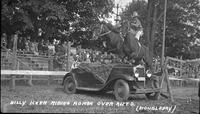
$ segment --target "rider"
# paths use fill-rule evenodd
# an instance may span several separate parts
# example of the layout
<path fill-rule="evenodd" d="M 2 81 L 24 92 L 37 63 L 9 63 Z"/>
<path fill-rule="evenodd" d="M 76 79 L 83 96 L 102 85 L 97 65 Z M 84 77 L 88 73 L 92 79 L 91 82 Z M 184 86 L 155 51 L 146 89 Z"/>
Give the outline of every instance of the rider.
<path fill-rule="evenodd" d="M 139 15 L 138 14 L 135 10 L 132 15 L 131 14 L 132 20 L 130 23 L 130 32 L 135 35 L 135 36 L 138 40 L 139 42 L 139 38 L 143 35 L 143 28 L 139 19 L 138 18 Z"/>

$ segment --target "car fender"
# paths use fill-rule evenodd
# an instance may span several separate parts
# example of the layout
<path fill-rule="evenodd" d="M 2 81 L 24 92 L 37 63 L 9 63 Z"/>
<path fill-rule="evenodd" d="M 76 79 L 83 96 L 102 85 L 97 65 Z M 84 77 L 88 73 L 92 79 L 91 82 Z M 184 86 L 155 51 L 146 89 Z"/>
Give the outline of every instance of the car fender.
<path fill-rule="evenodd" d="M 112 89 L 112 88 L 114 85 L 116 80 L 121 79 L 122 79 L 129 82 L 132 81 L 134 81 L 135 80 L 133 76 L 126 74 L 116 74 L 118 75 L 113 75 L 113 76 L 109 78 L 105 85 L 102 89 Z"/>
<path fill-rule="evenodd" d="M 65 75 L 63 78 L 62 85 L 64 85 L 64 82 L 67 77 L 72 76 L 74 78 L 75 78 L 73 73 L 71 72 L 70 72 L 66 74 Z M 75 83 L 77 84 L 76 80 Z"/>
<path fill-rule="evenodd" d="M 134 79 L 134 77 L 130 75 L 126 74 L 116 74 L 118 75 L 114 75 L 108 80 L 110 81 L 118 79 L 123 79 L 127 81 L 133 81 Z"/>

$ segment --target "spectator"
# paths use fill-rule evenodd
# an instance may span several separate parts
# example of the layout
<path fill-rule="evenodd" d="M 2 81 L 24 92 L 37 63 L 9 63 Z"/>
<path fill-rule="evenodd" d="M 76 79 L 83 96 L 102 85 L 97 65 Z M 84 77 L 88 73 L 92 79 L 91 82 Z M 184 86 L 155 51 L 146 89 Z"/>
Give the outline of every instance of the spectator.
<path fill-rule="evenodd" d="M 48 54 L 48 50 L 49 40 L 48 40 L 44 43 L 43 48 L 44 55 L 45 54 L 49 55 Z"/>
<path fill-rule="evenodd" d="M 27 38 L 25 41 L 25 50 L 28 52 L 30 52 L 30 46 L 29 46 L 31 42 L 30 43 L 30 39 Z"/>
<path fill-rule="evenodd" d="M 67 53 L 67 43 L 68 42 L 64 41 L 61 47 L 61 51 L 62 55 L 68 54 Z"/>
<path fill-rule="evenodd" d="M 86 62 L 90 62 L 88 63 L 92 62 L 90 60 L 90 53 L 88 52 L 86 52 Z"/>
<path fill-rule="evenodd" d="M 12 51 L 14 39 L 14 35 L 11 35 L 10 40 L 9 38 L 7 44 L 8 42 L 8 49 L 11 49 Z"/>
<path fill-rule="evenodd" d="M 20 51 L 21 50 L 25 49 L 25 43 L 23 37 L 19 37 L 18 40 L 17 47 Z"/>
<path fill-rule="evenodd" d="M 39 55 L 38 48 L 38 44 L 35 40 L 33 43 L 32 41 L 33 48 L 33 52 L 35 55 Z"/>
<path fill-rule="evenodd" d="M 79 56 L 81 52 L 81 46 L 82 45 L 76 47 L 76 52 Z"/>
<path fill-rule="evenodd" d="M 94 56 L 95 57 L 93 49 L 90 53 L 90 60 L 91 62 L 95 62 Z"/>
<path fill-rule="evenodd" d="M 56 60 L 60 65 L 61 63 L 62 68 L 67 68 L 65 67 L 66 55 L 65 57 L 66 53 L 66 42 L 67 41 L 63 42 L 61 46 L 57 45 L 56 48 L 57 49 L 53 48 L 57 51 L 55 51 L 56 53 L 55 52 Z"/>
<path fill-rule="evenodd" d="M 44 52 L 44 40 L 42 38 L 41 42 L 38 43 L 38 50 L 39 54 L 45 53 Z"/>
<path fill-rule="evenodd" d="M 7 47 L 7 35 L 4 33 L 3 32 L 1 39 L 1 45 L 2 45 L 6 47 Z"/>
<path fill-rule="evenodd" d="M 100 62 L 101 58 L 101 52 L 98 52 L 97 50 L 96 55 L 95 59 L 96 57 L 95 61 L 97 62 Z"/>
<path fill-rule="evenodd" d="M 34 43 L 32 42 L 29 43 L 29 44 L 30 51 L 33 55 L 35 50 L 34 49 Z"/>
<path fill-rule="evenodd" d="M 58 40 L 55 44 L 55 53 L 59 53 L 61 50 L 61 46 L 59 41 Z"/>
<path fill-rule="evenodd" d="M 55 53 L 55 47 L 51 42 L 48 46 L 48 50 L 50 55 L 54 55 Z"/>
<path fill-rule="evenodd" d="M 17 43 L 18 37 L 18 33 L 15 33 L 13 37 L 13 43 L 14 41 L 13 47 L 13 51 L 16 50 L 17 50 Z"/>
<path fill-rule="evenodd" d="M 38 55 L 37 51 L 36 50 L 36 46 L 35 42 L 30 42 L 30 52 L 33 54 Z"/>

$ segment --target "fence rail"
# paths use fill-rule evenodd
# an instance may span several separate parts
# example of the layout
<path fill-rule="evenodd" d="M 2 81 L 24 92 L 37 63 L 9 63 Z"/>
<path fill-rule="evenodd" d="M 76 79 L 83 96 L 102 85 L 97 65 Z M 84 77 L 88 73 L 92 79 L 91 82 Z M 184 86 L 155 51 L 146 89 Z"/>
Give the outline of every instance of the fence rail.
<path fill-rule="evenodd" d="M 168 69 L 174 69 L 174 72 L 170 73 L 167 73 L 170 75 L 168 75 L 170 80 L 174 82 L 172 83 L 176 82 L 181 83 L 178 85 L 182 86 L 183 84 L 183 82 L 192 82 L 196 85 L 198 86 L 198 84 L 200 80 L 200 59 L 187 60 L 183 60 L 170 57 L 166 57 L 166 64 L 167 62 L 166 67 Z"/>
<path fill-rule="evenodd" d="M 63 71 L 39 71 L 33 70 L 35 71 L 31 70 L 1 70 L 1 75 L 30 75 L 35 76 L 33 75 L 38 75 L 45 76 L 43 75 L 48 76 L 48 75 L 55 76 L 64 75 L 69 72 Z"/>

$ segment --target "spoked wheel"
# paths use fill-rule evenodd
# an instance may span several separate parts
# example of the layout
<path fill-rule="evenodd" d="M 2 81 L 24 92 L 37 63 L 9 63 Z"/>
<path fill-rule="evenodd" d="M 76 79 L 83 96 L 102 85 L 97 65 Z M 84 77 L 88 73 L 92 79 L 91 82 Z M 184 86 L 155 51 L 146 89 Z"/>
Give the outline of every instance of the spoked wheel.
<path fill-rule="evenodd" d="M 147 93 L 145 94 L 148 99 L 154 100 L 158 100 L 159 94 L 159 92 L 154 92 L 150 93 Z M 154 79 L 152 85 L 154 89 L 159 88 L 159 84 L 157 78 L 155 81 Z"/>
<path fill-rule="evenodd" d="M 76 85 L 73 77 L 71 76 L 70 76 L 66 78 L 64 82 L 64 91 L 68 94 L 72 94 L 76 93 Z"/>
<path fill-rule="evenodd" d="M 124 101 L 128 100 L 130 91 L 129 86 L 129 84 L 125 81 L 121 79 L 120 79 L 116 81 L 114 87 L 114 92 L 115 98 L 119 101 Z"/>

